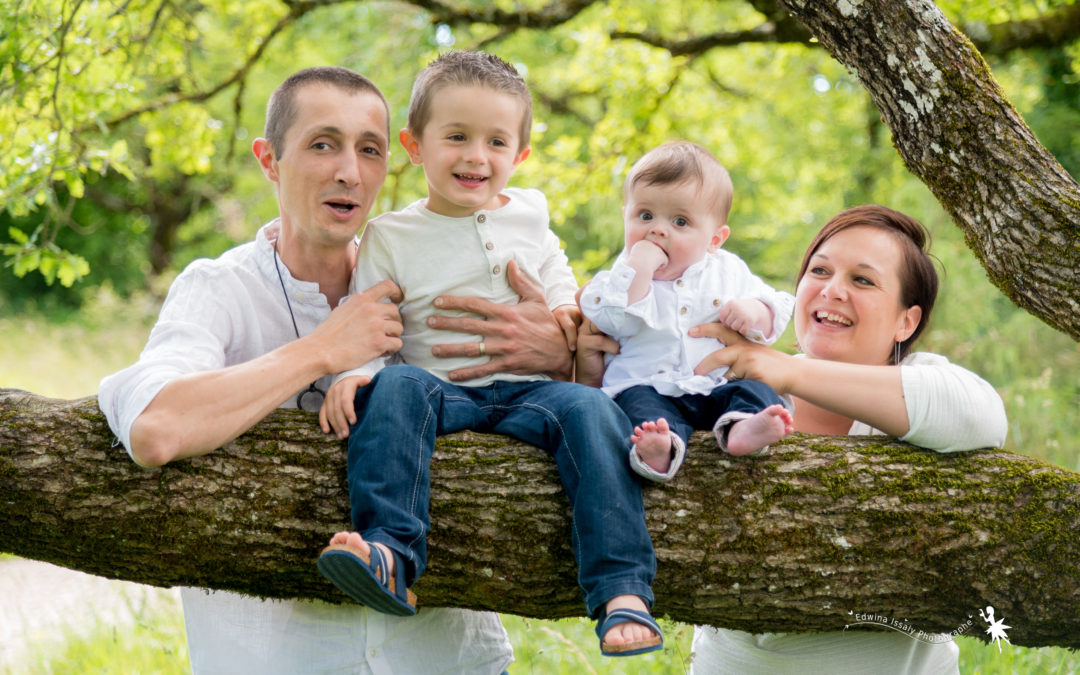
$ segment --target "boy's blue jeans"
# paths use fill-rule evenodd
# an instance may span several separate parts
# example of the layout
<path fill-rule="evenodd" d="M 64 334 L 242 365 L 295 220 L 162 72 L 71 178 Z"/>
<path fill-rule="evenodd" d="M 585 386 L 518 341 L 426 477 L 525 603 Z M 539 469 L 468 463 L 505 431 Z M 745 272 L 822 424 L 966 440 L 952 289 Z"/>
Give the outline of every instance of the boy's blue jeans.
<path fill-rule="evenodd" d="M 783 404 L 782 400 L 771 387 L 759 381 L 751 380 L 735 380 L 716 387 L 708 395 L 688 394 L 681 396 L 664 396 L 648 385 L 639 385 L 626 389 L 615 396 L 614 400 L 626 414 L 633 426 L 662 417 L 668 422 L 670 428 L 686 443 L 693 430 L 710 430 L 721 415 L 734 411 L 754 414 L 773 404 Z"/>
<path fill-rule="evenodd" d="M 381 370 L 355 397 L 357 423 L 351 427 L 348 448 L 348 476 L 353 525 L 365 540 L 385 544 L 408 559 L 408 584 L 420 576 L 426 565 L 426 535 L 429 528 L 430 462 L 436 436 L 466 430 L 503 434 L 544 449 L 553 455 L 572 508 L 572 545 L 589 616 L 593 618 L 608 600 L 620 594 L 638 595 L 651 607 L 653 600 L 651 586 L 656 570 L 655 554 L 645 523 L 640 483 L 628 467 L 631 427 L 623 412 L 600 389 L 559 381 L 497 382 L 481 387 L 464 387 L 449 383 L 411 365 L 394 365 Z"/>

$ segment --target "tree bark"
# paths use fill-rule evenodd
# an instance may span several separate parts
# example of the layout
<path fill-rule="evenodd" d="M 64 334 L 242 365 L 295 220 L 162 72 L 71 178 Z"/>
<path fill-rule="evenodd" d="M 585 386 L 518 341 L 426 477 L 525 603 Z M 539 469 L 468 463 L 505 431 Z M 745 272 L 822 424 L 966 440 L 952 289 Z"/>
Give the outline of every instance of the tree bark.
<path fill-rule="evenodd" d="M 805 24 L 833 57 L 848 67 L 866 88 L 892 132 L 894 144 L 910 171 L 925 182 L 965 234 L 967 243 L 981 261 L 993 283 L 1017 305 L 1080 341 L 1080 187 L 1037 140 L 1001 91 L 977 49 L 927 0 L 780 0 L 781 4 Z"/>
<path fill-rule="evenodd" d="M 984 638 L 977 610 L 991 604 L 1010 625 L 1008 636 L 1014 645 L 1080 647 L 1080 475 L 1002 450 L 941 455 L 882 438 L 792 436 L 759 457 L 735 458 L 720 454 L 707 434 L 697 434 L 683 470 L 671 484 L 645 488 L 648 522 L 659 560 L 655 610 L 676 620 L 756 631 L 834 631 L 856 622 L 855 613 L 885 616 L 927 633 L 959 632 Z M 15 390 L 0 390 L 0 550 L 105 576 L 161 586 L 193 585 L 265 596 L 346 600 L 315 570 L 314 559 L 332 531 L 349 525 L 344 445 L 320 433 L 310 414 L 279 410 L 236 441 L 208 455 L 154 470 L 139 469 L 115 442 L 93 398 L 70 401 L 47 399 Z M 583 613 L 569 541 L 569 510 L 552 460 L 536 448 L 501 437 L 464 432 L 440 439 L 434 458 L 429 570 L 414 587 L 422 606 L 457 606 L 552 619 Z"/>

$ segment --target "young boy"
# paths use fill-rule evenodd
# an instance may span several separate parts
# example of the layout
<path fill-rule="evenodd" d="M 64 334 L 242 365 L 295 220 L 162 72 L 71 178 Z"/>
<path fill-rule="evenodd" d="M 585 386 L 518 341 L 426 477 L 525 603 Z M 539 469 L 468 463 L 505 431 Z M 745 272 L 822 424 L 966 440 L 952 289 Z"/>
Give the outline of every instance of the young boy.
<path fill-rule="evenodd" d="M 581 290 L 580 305 L 585 316 L 620 344 L 620 352 L 609 359 L 603 380 L 603 390 L 613 397 L 634 424 L 630 457 L 633 469 L 650 480 L 667 481 L 675 475 L 684 458 L 687 439 L 694 429 L 713 429 L 720 448 L 736 456 L 756 452 L 792 432 L 792 417 L 777 394 L 766 384 L 750 380 L 730 381 L 722 368 L 705 375 L 694 375 L 694 367 L 708 354 L 721 347 L 715 340 L 688 336 L 690 327 L 718 320 L 752 340 L 771 345 L 782 332 L 792 313 L 794 298 L 765 284 L 735 255 L 720 249 L 730 232 L 727 221 L 732 199 L 732 185 L 726 169 L 703 147 L 687 142 L 672 142 L 650 151 L 633 166 L 624 185 L 625 248 L 610 271 L 601 272 Z"/>
<path fill-rule="evenodd" d="M 370 279 L 392 279 L 402 288 L 403 349 L 394 357 L 409 365 L 374 363 L 342 375 L 329 392 L 320 417 L 324 430 L 349 436 L 348 473 L 353 523 L 357 531 L 336 533 L 318 561 L 320 571 L 353 599 L 378 611 L 405 616 L 415 612 L 415 596 L 407 589 L 425 570 L 430 486 L 428 470 L 436 436 L 466 429 L 509 435 L 547 450 L 554 456 L 573 511 L 572 542 L 589 616 L 601 618 L 597 630 L 605 655 L 623 656 L 661 649 L 661 631 L 650 615 L 655 556 L 645 524 L 640 485 L 625 463 L 631 424 L 606 394 L 583 385 L 505 373 L 452 384 L 448 372 L 486 362 L 483 341 L 477 342 L 473 358 L 433 358 L 432 346 L 452 338 L 426 326 L 439 295 L 482 296 L 494 302 L 515 304 L 519 299 L 505 276 L 512 264 L 542 285 L 553 313 L 576 315 L 576 283 L 549 225 L 545 198 L 537 191 L 505 187 L 514 170 L 530 153 L 531 98 L 523 80 L 509 64 L 484 53 L 455 51 L 442 56 L 420 73 L 413 89 L 407 125 L 399 137 L 414 164 L 423 164 L 429 197 L 369 222 L 358 253 L 354 287 L 366 288 Z"/>

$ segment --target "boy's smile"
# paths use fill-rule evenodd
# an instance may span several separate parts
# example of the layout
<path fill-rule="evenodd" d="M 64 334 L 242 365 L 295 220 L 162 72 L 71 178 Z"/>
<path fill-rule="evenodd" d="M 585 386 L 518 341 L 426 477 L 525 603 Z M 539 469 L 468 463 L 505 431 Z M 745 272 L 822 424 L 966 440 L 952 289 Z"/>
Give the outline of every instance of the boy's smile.
<path fill-rule="evenodd" d="M 437 91 L 433 98 L 432 113 L 419 137 L 407 129 L 401 131 L 400 139 L 414 164 L 423 164 L 428 186 L 427 208 L 433 212 L 452 217 L 465 217 L 483 209 L 496 209 L 503 205 L 500 195 L 518 164 L 529 155 L 529 147 L 521 148 L 521 125 L 525 111 L 520 101 L 510 94 L 481 86 L 449 85 Z"/>

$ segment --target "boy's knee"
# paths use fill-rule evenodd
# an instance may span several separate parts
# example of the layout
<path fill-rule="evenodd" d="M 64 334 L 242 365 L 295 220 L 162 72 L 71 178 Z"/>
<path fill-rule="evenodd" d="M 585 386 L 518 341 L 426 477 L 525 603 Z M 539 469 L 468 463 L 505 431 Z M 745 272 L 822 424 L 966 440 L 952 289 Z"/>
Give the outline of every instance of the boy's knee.
<path fill-rule="evenodd" d="M 370 391 L 371 396 L 399 398 L 407 398 L 412 394 L 426 396 L 433 387 L 437 387 L 439 382 L 422 369 L 406 364 L 396 364 L 384 368 L 378 372 L 367 387 Z"/>

